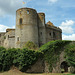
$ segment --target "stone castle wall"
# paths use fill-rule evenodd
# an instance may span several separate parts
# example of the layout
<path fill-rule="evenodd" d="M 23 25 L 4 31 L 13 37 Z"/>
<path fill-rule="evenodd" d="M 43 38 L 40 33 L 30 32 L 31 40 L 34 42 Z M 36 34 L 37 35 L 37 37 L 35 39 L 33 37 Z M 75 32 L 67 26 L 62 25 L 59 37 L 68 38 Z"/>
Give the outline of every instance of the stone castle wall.
<path fill-rule="evenodd" d="M 3 46 L 4 44 L 5 36 L 6 32 L 0 32 L 0 46 Z"/>
<path fill-rule="evenodd" d="M 4 41 L 4 47 L 7 48 L 15 48 L 15 29 L 7 29 L 6 32 L 5 36 L 6 38 Z"/>

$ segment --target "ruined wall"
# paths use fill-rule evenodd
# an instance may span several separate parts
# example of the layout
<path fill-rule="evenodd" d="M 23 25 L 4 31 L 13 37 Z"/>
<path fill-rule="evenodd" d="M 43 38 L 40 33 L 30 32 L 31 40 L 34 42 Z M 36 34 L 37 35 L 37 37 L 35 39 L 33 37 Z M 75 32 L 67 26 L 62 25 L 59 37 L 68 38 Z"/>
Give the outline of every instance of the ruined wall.
<path fill-rule="evenodd" d="M 44 71 L 44 67 L 45 67 L 43 59 L 41 59 L 39 58 L 36 63 L 29 68 L 26 72 L 31 73 L 43 73 Z"/>
<path fill-rule="evenodd" d="M 36 10 L 29 8 L 22 8 L 16 11 L 16 25 L 15 38 L 15 47 L 18 48 L 22 48 L 22 47 L 27 41 L 31 41 L 38 45 L 38 31 L 37 18 L 37 14 Z"/>
<path fill-rule="evenodd" d="M 15 48 L 15 29 L 7 29 L 5 36 L 6 38 L 4 41 L 4 47 L 7 48 Z"/>
<path fill-rule="evenodd" d="M 46 24 L 46 42 L 48 42 L 54 40 L 62 40 L 62 33 L 61 29 L 58 28 L 53 26 L 47 26 Z"/>
<path fill-rule="evenodd" d="M 54 67 L 52 72 L 55 73 L 61 73 L 61 63 L 65 61 L 64 55 L 64 51 L 62 51 L 60 55 L 59 60 L 56 64 L 56 67 Z"/>
<path fill-rule="evenodd" d="M 4 46 L 4 42 L 5 36 L 5 32 L 0 32 L 0 46 Z"/>
<path fill-rule="evenodd" d="M 52 73 L 61 73 L 61 64 L 64 60 L 65 61 L 64 55 L 64 51 L 62 51 L 59 57 L 59 59 L 57 63 L 55 64 L 57 65 L 53 67 Z M 45 72 L 48 73 L 49 73 L 49 65 L 45 60 Z"/>

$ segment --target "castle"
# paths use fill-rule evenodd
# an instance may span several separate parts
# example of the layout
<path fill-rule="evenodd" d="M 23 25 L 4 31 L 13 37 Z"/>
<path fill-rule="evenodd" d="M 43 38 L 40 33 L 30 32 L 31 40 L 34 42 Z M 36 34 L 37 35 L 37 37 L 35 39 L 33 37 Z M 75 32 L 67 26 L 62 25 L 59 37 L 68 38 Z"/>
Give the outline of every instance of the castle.
<path fill-rule="evenodd" d="M 18 9 L 16 12 L 16 28 L 14 29 L 6 29 L 6 32 L 0 32 L 0 46 L 2 46 L 6 48 L 22 48 L 24 44 L 28 41 L 31 41 L 38 45 L 39 46 L 40 46 L 50 41 L 55 40 L 62 40 L 62 30 L 58 27 L 54 26 L 53 23 L 49 22 L 51 21 L 47 22 L 47 25 L 45 22 L 45 14 L 43 13 L 36 13 L 38 12 L 34 9 L 30 8 L 20 8 L 22 9 Z"/>

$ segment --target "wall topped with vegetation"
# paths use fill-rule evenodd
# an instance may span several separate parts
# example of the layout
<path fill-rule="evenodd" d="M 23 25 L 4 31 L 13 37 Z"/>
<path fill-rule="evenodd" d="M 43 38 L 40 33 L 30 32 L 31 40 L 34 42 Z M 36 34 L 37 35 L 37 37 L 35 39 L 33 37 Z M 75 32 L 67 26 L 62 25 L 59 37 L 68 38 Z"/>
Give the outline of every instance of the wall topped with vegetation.
<path fill-rule="evenodd" d="M 38 49 L 40 50 L 32 50 L 32 49 L 30 46 L 31 49 L 24 48 L 22 49 L 16 49 L 14 48 L 6 50 L 5 48 L 1 47 L 0 48 L 0 71 L 5 71 L 10 69 L 10 67 L 14 65 L 15 66 L 21 71 L 26 72 L 26 71 L 29 67 L 37 62 L 38 58 L 41 58 L 49 64 L 49 71 L 52 72 L 54 66 L 56 66 L 56 62 L 60 61 L 59 60 L 59 57 L 61 53 L 63 50 L 64 47 L 65 49 L 65 58 L 67 62 L 71 65 L 75 67 L 75 59 L 74 61 L 75 54 L 75 50 L 74 45 L 70 44 L 70 47 L 68 44 L 72 41 L 63 41 L 59 40 L 57 41 L 52 41 L 45 44 Z M 71 56 L 73 57 L 70 57 Z"/>

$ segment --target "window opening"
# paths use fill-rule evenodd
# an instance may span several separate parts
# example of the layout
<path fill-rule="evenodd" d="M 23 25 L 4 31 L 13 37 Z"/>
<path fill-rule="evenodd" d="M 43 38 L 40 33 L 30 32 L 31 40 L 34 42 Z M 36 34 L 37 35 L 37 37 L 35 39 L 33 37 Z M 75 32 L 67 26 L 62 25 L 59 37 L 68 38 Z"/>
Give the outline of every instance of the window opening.
<path fill-rule="evenodd" d="M 27 10 L 27 14 L 29 14 L 29 10 Z"/>
<path fill-rule="evenodd" d="M 51 33 L 48 34 L 51 36 Z"/>
<path fill-rule="evenodd" d="M 20 26 L 22 23 L 22 18 L 20 18 Z"/>
<path fill-rule="evenodd" d="M 53 34 L 53 38 L 57 37 L 56 36 L 54 31 Z"/>
<path fill-rule="evenodd" d="M 19 37 L 17 37 L 17 41 L 19 41 Z"/>
<path fill-rule="evenodd" d="M 42 36 L 42 31 L 41 34 Z"/>

